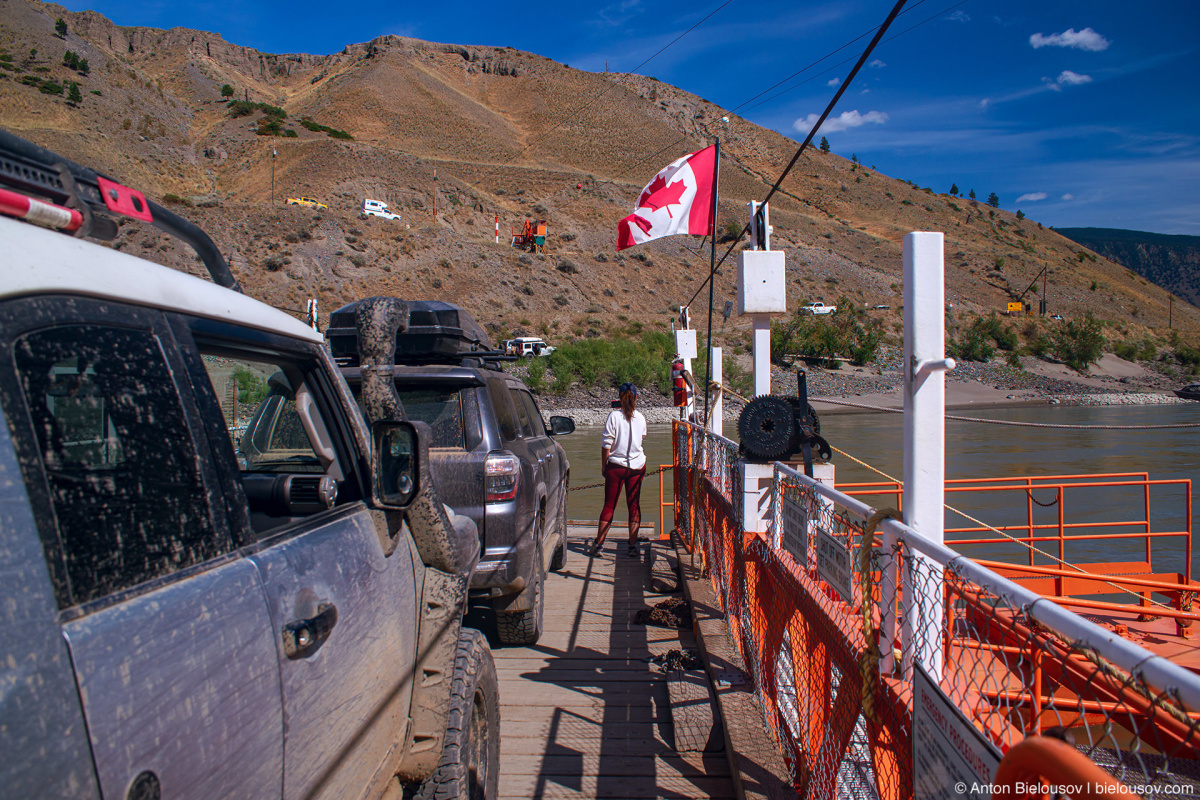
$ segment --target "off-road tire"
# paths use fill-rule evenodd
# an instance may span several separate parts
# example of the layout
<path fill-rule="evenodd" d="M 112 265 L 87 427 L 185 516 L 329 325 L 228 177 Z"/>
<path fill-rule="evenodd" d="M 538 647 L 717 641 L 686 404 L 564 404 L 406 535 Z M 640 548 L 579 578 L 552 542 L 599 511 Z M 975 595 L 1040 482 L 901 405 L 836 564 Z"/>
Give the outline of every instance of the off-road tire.
<path fill-rule="evenodd" d="M 497 635 L 502 644 L 512 646 L 533 645 L 539 640 L 543 630 L 544 602 L 544 575 L 539 548 L 532 578 L 533 606 L 532 610 L 511 612 L 505 611 L 496 613 Z"/>
<path fill-rule="evenodd" d="M 480 631 L 464 628 L 461 632 L 457 649 L 447 730 L 440 762 L 433 776 L 422 784 L 405 787 L 404 798 L 414 800 L 493 800 L 498 796 L 500 721 L 497 675 L 492 655 L 485 636 Z"/>
<path fill-rule="evenodd" d="M 567 525 L 566 500 L 569 487 L 564 485 L 562 501 L 560 502 L 559 523 L 558 527 L 559 543 L 552 555 L 549 570 L 555 572 L 561 571 L 565 566 L 567 558 Z"/>

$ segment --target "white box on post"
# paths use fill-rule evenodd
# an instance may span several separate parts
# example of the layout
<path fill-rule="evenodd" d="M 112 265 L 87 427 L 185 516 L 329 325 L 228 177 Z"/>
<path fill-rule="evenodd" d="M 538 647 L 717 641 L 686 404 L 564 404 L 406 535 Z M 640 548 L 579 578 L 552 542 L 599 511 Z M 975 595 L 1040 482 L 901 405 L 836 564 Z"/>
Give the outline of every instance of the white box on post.
<path fill-rule="evenodd" d="M 738 259 L 738 315 L 753 314 L 786 314 L 785 251 L 757 250 L 745 250 L 740 253 Z"/>
<path fill-rule="evenodd" d="M 675 330 L 676 353 L 681 357 L 688 360 L 696 358 L 698 353 L 697 336 L 697 332 L 694 330 Z"/>

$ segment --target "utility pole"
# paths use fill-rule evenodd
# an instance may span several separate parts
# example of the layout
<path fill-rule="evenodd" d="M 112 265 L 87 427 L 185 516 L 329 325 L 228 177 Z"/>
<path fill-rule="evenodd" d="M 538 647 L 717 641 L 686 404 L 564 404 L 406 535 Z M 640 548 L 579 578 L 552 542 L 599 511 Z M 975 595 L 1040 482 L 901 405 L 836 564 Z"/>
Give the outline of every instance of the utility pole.
<path fill-rule="evenodd" d="M 272 150 L 271 173 L 271 204 L 273 205 L 275 201 L 275 167 L 277 152 L 275 147 L 273 146 Z"/>

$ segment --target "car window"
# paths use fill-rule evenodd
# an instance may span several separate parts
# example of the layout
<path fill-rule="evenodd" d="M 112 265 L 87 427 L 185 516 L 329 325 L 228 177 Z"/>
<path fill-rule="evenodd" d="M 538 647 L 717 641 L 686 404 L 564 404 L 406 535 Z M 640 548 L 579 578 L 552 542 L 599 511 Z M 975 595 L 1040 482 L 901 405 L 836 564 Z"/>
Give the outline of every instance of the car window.
<path fill-rule="evenodd" d="M 68 580 L 67 596 L 59 596 L 60 605 L 85 603 L 201 562 L 234 548 L 230 537 L 214 531 L 196 450 L 171 371 L 157 337 L 150 331 L 94 325 L 68 325 L 37 331 L 16 339 L 13 355 L 20 385 L 32 419 Z"/>
<path fill-rule="evenodd" d="M 510 442 L 520 437 L 520 429 L 513 411 L 506 386 L 500 379 L 492 378 L 487 381 L 489 392 L 496 417 L 502 442 Z"/>
<path fill-rule="evenodd" d="M 526 405 L 523 403 L 518 390 L 510 388 L 510 392 L 518 417 L 523 435 L 530 438 L 534 437 L 536 433 Z"/>
<path fill-rule="evenodd" d="M 547 428 L 544 420 L 531 394 L 527 391 L 521 390 L 519 393 L 521 400 L 526 409 L 531 420 L 535 436 L 545 436 Z"/>
<path fill-rule="evenodd" d="M 319 457 L 297 409 L 297 396 L 303 396 L 303 384 L 298 367 L 287 362 L 250 359 L 205 353 L 202 358 L 222 410 L 228 432 L 237 455 L 239 467 L 243 472 L 324 473 L 327 467 Z"/>
<path fill-rule="evenodd" d="M 441 388 L 431 387 L 416 389 L 402 389 L 398 387 L 398 392 L 405 411 L 410 420 L 424 421 L 431 426 L 433 437 L 430 446 L 435 447 L 465 449 L 466 445 L 465 439 L 462 404 L 459 388 Z"/>

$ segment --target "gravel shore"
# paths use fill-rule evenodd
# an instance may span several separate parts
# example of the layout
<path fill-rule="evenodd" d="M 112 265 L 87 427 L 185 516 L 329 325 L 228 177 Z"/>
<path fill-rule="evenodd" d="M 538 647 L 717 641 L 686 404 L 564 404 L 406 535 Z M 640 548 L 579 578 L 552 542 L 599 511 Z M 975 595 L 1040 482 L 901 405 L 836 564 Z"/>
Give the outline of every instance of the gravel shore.
<path fill-rule="evenodd" d="M 1082 375 L 1062 365 L 1023 356 L 1020 370 L 999 359 L 988 363 L 961 362 L 946 377 L 946 403 L 948 409 L 1011 405 L 1133 405 L 1190 403 L 1173 395 L 1172 390 L 1186 383 L 1188 378 L 1159 371 L 1154 364 L 1128 362 L 1109 354 Z M 820 413 L 864 413 L 876 409 L 895 409 L 903 406 L 903 378 L 900 353 L 889 350 L 874 364 L 867 367 L 843 366 L 837 370 L 799 364 L 790 370 L 772 366 L 772 393 L 795 396 L 798 369 L 805 369 L 810 399 Z M 563 395 L 547 394 L 540 399 L 544 413 L 571 416 L 578 425 L 602 425 L 606 420 L 614 394 L 608 390 L 575 388 Z M 667 404 L 669 399 L 645 390 L 639 398 L 639 408 L 650 423 L 666 423 L 678 417 L 678 410 Z M 724 407 L 725 420 L 737 420 L 742 401 L 727 397 Z M 733 356 L 742 362 L 743 371 L 749 371 L 749 356 Z M 839 405 L 824 400 L 855 404 Z"/>

